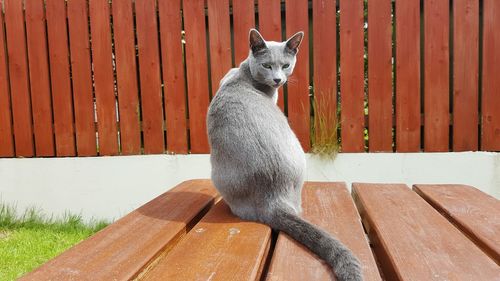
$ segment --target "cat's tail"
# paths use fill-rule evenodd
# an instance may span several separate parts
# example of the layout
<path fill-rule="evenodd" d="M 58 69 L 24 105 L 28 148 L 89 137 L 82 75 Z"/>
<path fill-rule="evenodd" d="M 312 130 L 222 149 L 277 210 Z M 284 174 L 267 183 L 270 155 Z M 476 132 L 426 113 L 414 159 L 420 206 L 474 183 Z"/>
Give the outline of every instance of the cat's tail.
<path fill-rule="evenodd" d="M 338 281 L 359 281 L 363 280 L 361 266 L 358 260 L 347 247 L 334 237 L 323 230 L 303 219 L 297 215 L 285 209 L 280 208 L 276 208 L 271 216 L 268 216 L 268 220 L 266 223 L 270 225 L 273 229 L 279 230 L 284 232 L 305 246 L 310 250 L 328 263 L 332 268 L 336 276 Z"/>

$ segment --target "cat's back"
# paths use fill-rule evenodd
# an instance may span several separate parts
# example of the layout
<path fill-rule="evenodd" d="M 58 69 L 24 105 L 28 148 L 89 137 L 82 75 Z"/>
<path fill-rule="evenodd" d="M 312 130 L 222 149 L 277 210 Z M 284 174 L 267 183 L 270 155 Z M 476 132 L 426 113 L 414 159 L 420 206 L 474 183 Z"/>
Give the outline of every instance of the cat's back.
<path fill-rule="evenodd" d="M 276 110 L 270 100 L 258 92 L 241 72 L 239 68 L 233 68 L 223 78 L 220 83 L 219 88 L 210 105 L 208 113 L 209 131 L 211 123 L 224 122 L 224 125 L 229 127 L 234 123 L 240 125 L 249 121 L 255 121 L 253 117 L 257 114 L 269 116 L 270 115 L 274 116 L 274 119 L 281 119 L 281 112 Z"/>
<path fill-rule="evenodd" d="M 289 126 L 286 117 L 270 97 L 266 96 L 254 87 L 241 71 L 231 70 L 223 79 L 219 89 L 212 101 L 208 110 L 207 125 L 209 140 L 211 147 L 212 159 L 220 159 L 227 162 L 231 159 L 248 163 L 249 159 L 268 159 L 273 162 L 279 158 L 287 158 L 297 154 L 300 158 L 303 153 L 299 143 Z"/>

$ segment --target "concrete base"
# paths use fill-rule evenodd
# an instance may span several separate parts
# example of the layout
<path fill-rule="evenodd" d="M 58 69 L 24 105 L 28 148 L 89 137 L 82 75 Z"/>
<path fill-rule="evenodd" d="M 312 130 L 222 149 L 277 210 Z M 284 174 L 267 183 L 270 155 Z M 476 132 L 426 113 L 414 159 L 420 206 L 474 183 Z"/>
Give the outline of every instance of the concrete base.
<path fill-rule="evenodd" d="M 151 155 L 147 156 L 130 156 L 108 157 L 0 159 L 0 202 L 15 204 L 20 211 L 30 206 L 38 207 L 48 214 L 61 215 L 68 211 L 72 213 L 81 214 L 86 220 L 92 217 L 112 220 L 122 216 L 183 181 L 190 179 L 210 177 L 209 155 Z M 471 185 L 500 199 L 500 153 L 474 152 L 458 153 L 342 153 L 334 161 L 321 159 L 316 156 L 308 155 L 307 181 L 344 181 L 349 185 L 353 182 L 405 183 L 410 186 L 416 183 L 457 183 Z"/>

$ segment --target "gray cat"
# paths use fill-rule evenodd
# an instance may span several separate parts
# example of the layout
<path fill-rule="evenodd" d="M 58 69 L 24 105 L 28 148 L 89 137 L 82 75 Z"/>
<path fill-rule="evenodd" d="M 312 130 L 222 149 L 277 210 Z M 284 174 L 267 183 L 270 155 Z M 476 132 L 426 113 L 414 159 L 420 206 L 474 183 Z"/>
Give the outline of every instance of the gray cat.
<path fill-rule="evenodd" d="M 278 98 L 277 89 L 284 84 L 294 68 L 298 49 L 303 37 L 303 32 L 297 33 L 285 42 L 265 41 L 257 30 L 252 29 L 249 34 L 250 50 L 248 58 L 240 64 L 239 68 L 232 68 L 220 82 L 219 89 L 212 101 L 208 111 L 207 122 L 209 141 L 211 148 L 212 181 L 234 214 L 245 220 L 259 221 L 269 225 L 274 229 L 283 231 L 308 248 L 332 266 L 338 280 L 362 280 L 361 266 L 355 256 L 339 241 L 324 231 L 301 218 L 301 194 L 305 173 L 305 155 L 298 140 L 288 124 L 287 119 L 276 104 Z"/>

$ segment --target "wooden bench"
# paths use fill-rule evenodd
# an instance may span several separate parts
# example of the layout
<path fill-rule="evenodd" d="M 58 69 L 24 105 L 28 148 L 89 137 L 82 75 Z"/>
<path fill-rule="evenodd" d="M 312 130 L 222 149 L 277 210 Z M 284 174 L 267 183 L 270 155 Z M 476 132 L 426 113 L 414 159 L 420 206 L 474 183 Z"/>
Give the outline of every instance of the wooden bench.
<path fill-rule="evenodd" d="M 251 280 L 335 280 L 328 266 L 285 234 L 275 233 L 266 225 L 241 220 L 233 215 L 224 201 L 220 199 L 209 180 L 191 180 L 183 183 L 153 200 L 23 277 L 20 280 Z M 413 191 L 404 185 L 384 184 L 353 184 L 353 201 L 344 183 L 307 182 L 303 193 L 304 217 L 335 235 L 349 247 L 361 260 L 366 280 L 500 280 L 499 252 L 500 202 L 471 187 L 452 185 L 416 185 Z"/>

